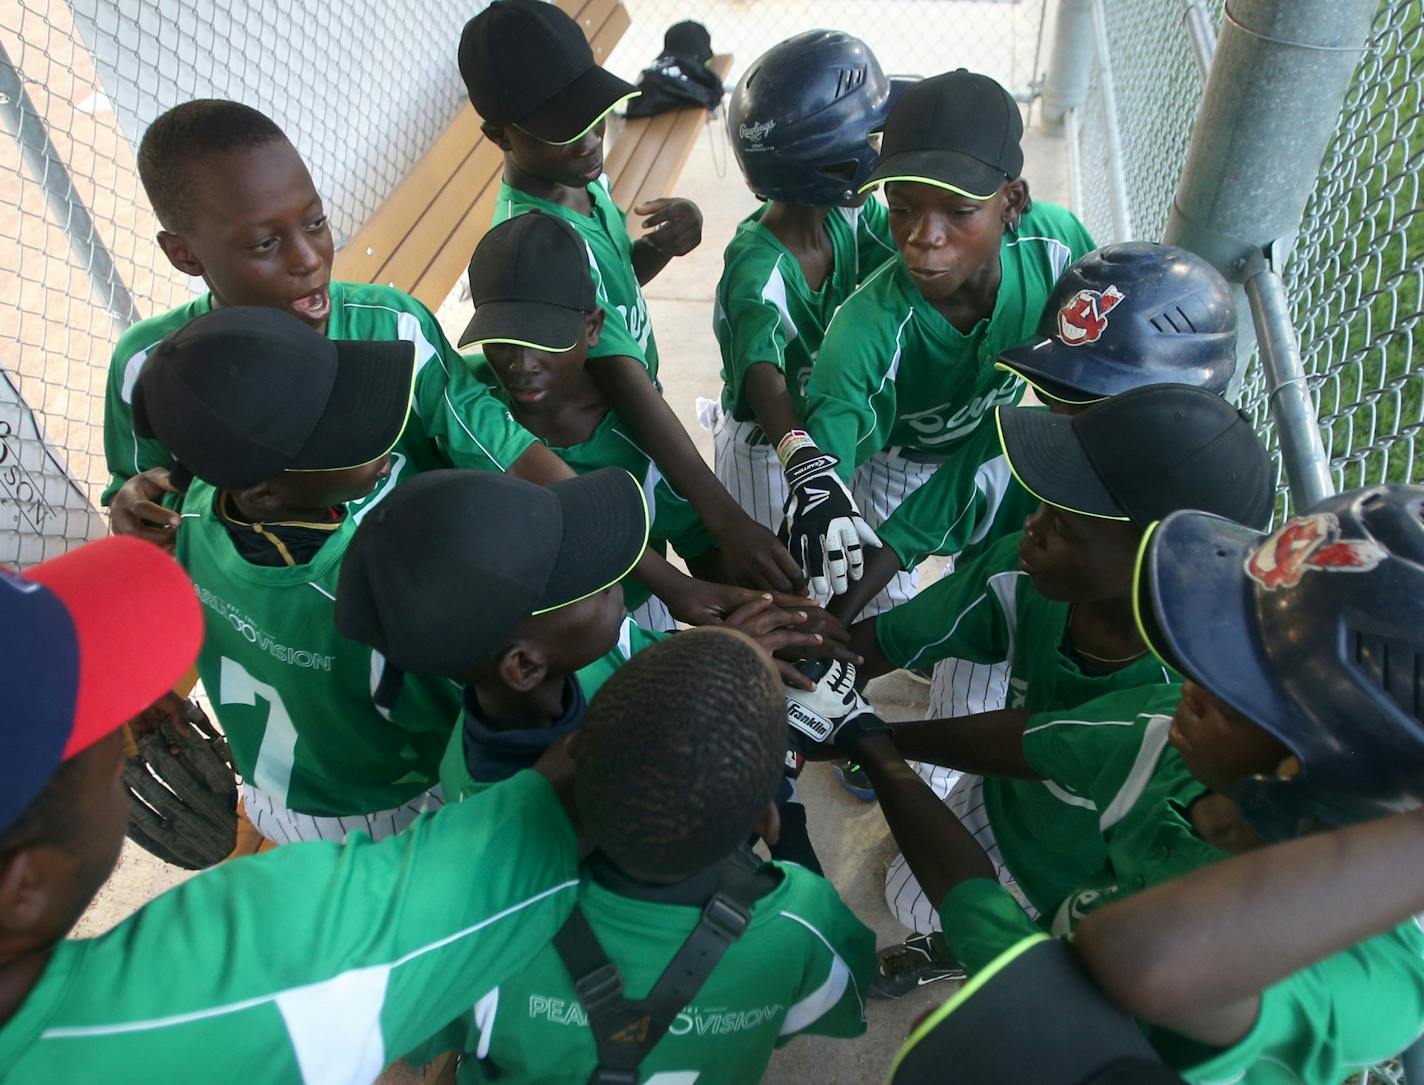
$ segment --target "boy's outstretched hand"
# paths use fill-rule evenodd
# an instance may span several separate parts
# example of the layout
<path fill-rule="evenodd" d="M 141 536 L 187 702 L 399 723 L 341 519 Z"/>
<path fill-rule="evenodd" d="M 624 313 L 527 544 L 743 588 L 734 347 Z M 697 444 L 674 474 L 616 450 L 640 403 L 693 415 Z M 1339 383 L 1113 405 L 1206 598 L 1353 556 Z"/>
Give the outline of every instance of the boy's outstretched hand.
<path fill-rule="evenodd" d="M 664 256 L 670 258 L 686 255 L 700 244 L 702 237 L 702 216 L 697 206 L 690 200 L 675 197 L 650 200 L 633 207 L 633 214 L 647 216 L 640 225 L 646 232 L 642 240 Z"/>
<path fill-rule="evenodd" d="M 114 495 L 110 505 L 110 523 L 112 534 L 133 536 L 144 539 L 170 551 L 174 549 L 177 527 L 180 521 L 179 513 L 159 503 L 165 494 L 180 492 L 171 482 L 168 471 L 163 468 L 152 468 L 128 479 Z"/>
<path fill-rule="evenodd" d="M 734 507 L 734 511 L 740 515 L 732 516 L 715 528 L 708 526 L 719 544 L 725 577 L 732 582 L 754 588 L 778 591 L 799 591 L 807 584 L 802 569 L 776 535 Z"/>

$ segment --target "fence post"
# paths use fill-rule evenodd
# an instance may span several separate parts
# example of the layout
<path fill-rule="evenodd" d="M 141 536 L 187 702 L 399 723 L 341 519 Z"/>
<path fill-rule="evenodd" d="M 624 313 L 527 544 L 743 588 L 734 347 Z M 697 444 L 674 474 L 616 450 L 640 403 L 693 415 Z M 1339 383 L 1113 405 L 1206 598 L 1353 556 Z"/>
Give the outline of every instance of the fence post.
<path fill-rule="evenodd" d="M 1290 324 L 1262 307 L 1272 298 L 1284 308 L 1287 300 L 1261 272 L 1280 273 L 1290 252 L 1380 0 L 1228 0 L 1207 84 L 1163 239 L 1201 254 L 1238 285 L 1255 277 L 1256 285 L 1247 293 L 1259 335 L 1276 337 Z M 1272 400 L 1283 445 L 1320 459 L 1321 464 L 1286 463 L 1294 488 L 1296 471 L 1305 471 L 1301 485 L 1311 491 L 1328 472 L 1310 395 L 1287 393 Z M 1290 343 L 1262 340 L 1263 358 L 1299 359 L 1292 329 Z M 1303 374 L 1281 374 L 1290 387 L 1304 393 Z M 1253 345 L 1249 336 L 1242 336 L 1242 361 Z"/>
<path fill-rule="evenodd" d="M 1090 83 L 1094 51 L 1093 0 L 1059 0 L 1051 57 L 1043 92 L 1041 116 L 1044 127 L 1051 132 L 1061 132 L 1068 112 L 1085 104 Z"/>
<path fill-rule="evenodd" d="M 1193 50 L 1201 77 L 1204 83 L 1209 75 L 1215 52 L 1216 36 L 1205 0 L 1182 0 L 1184 22 Z"/>

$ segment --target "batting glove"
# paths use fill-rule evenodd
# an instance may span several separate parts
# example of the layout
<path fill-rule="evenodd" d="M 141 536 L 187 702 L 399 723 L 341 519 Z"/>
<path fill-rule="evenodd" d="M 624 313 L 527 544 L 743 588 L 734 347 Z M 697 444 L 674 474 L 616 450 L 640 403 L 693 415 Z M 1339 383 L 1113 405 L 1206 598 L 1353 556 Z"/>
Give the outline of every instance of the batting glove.
<path fill-rule="evenodd" d="M 789 492 L 785 513 L 785 528 L 788 549 L 807 575 L 814 595 L 821 597 L 846 593 L 850 580 L 859 580 L 863 572 L 863 546 L 881 547 L 880 541 L 861 515 L 848 489 L 835 472 L 839 459 L 812 446 L 784 469 Z"/>
<path fill-rule="evenodd" d="M 856 667 L 842 661 L 813 660 L 796 666 L 808 675 L 817 679 L 816 689 L 810 691 L 787 688 L 787 714 L 791 749 L 804 755 L 807 760 L 825 760 L 848 753 L 856 740 L 870 733 L 891 733 L 891 728 L 881 720 L 855 688 Z"/>

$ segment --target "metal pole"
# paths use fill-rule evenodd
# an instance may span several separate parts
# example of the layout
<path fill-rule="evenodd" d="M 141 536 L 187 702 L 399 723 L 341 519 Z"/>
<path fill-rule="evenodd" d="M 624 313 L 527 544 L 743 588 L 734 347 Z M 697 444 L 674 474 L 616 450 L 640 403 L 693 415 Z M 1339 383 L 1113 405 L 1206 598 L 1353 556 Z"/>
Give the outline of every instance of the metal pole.
<path fill-rule="evenodd" d="M 1262 261 L 1278 275 L 1286 264 L 1354 72 L 1364 48 L 1380 0 L 1228 0 L 1184 168 L 1163 239 L 1199 253 L 1237 285 L 1259 272 Z M 1307 472 L 1299 485 L 1313 493 L 1329 472 L 1317 432 L 1316 439 L 1295 444 L 1303 455 L 1318 456 L 1320 463 L 1285 462 L 1294 489 L 1298 470 Z M 1275 328 L 1275 317 L 1261 309 L 1272 293 L 1272 283 L 1259 279 L 1251 297 L 1238 293 L 1238 304 L 1251 303 L 1257 328 Z M 1272 404 L 1309 402 L 1302 375 L 1278 374 L 1270 380 L 1274 390 L 1288 383 L 1300 394 L 1282 392 Z M 1234 399 L 1244 379 L 1244 366 L 1255 344 L 1244 334 L 1238 340 L 1238 371 L 1227 394 Z M 1285 450 L 1285 432 L 1299 428 L 1299 419 L 1278 416 Z M 1263 360 L 1281 346 L 1261 340 Z"/>
<path fill-rule="evenodd" d="M 1045 129 L 1054 132 L 1061 131 L 1067 113 L 1082 106 L 1086 101 L 1090 82 L 1094 48 L 1092 8 L 1095 0 L 1059 0 L 1051 55 L 1043 92 L 1041 119 Z"/>
<path fill-rule="evenodd" d="M 1216 33 L 1204 0 L 1182 0 L 1184 21 L 1203 82 L 1208 78 L 1213 60 L 1216 46 Z"/>
<path fill-rule="evenodd" d="M 1134 240 L 1128 197 L 1117 105 L 1111 66 L 1110 45 L 1107 30 L 1107 22 L 1102 0 L 1092 0 L 1092 12 L 1099 68 L 1099 79 L 1104 115 L 1104 139 L 1115 241 L 1124 242 Z"/>
<path fill-rule="evenodd" d="M 89 275 L 96 295 L 121 332 L 139 319 L 137 308 L 63 162 L 49 137 L 46 126 L 36 110 L 4 45 L 0 41 L 0 113 L 19 147 L 24 163 L 40 184 L 56 222 L 64 228 L 75 257 Z"/>
<path fill-rule="evenodd" d="M 1320 432 L 1317 413 L 1308 386 L 1283 279 L 1263 253 L 1255 253 L 1248 262 L 1244 286 L 1252 314 L 1268 393 L 1267 401 L 1276 423 L 1285 470 L 1295 509 L 1304 511 L 1335 491 Z"/>

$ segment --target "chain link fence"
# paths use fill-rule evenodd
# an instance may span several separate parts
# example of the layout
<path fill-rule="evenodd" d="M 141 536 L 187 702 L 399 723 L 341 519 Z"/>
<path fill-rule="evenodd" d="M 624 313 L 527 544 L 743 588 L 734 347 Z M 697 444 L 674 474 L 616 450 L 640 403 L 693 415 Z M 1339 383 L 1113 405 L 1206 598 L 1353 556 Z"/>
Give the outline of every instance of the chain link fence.
<path fill-rule="evenodd" d="M 1341 489 L 1381 482 L 1420 481 L 1424 474 L 1415 454 L 1424 412 L 1424 377 L 1412 358 L 1415 332 L 1424 303 L 1424 221 L 1419 218 L 1419 171 L 1424 151 L 1420 91 L 1424 68 L 1424 4 L 1419 0 L 1382 0 L 1367 48 L 1354 78 L 1285 274 L 1293 318 L 1335 485 Z M 1135 238 L 1161 237 L 1202 97 L 1203 81 L 1185 24 L 1190 5 L 1180 0 L 1101 0 L 1107 51 L 1096 53 L 1088 100 L 1069 122 L 1075 208 L 1100 242 L 1117 240 L 1124 220 Z M 1240 400 L 1278 455 L 1277 438 L 1259 358 L 1251 358 Z M 1114 183 L 1107 87 L 1111 87 L 1121 158 L 1120 183 Z M 1222 0 L 1199 0 L 1211 24 L 1221 27 Z M 1282 478 L 1280 514 L 1290 508 Z"/>

